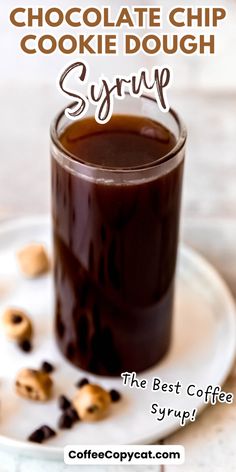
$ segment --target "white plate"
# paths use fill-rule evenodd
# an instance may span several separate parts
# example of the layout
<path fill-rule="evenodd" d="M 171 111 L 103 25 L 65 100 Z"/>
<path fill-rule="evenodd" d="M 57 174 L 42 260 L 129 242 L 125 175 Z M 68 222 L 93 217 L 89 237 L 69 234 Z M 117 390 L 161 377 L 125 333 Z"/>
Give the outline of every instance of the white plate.
<path fill-rule="evenodd" d="M 61 458 L 64 444 L 147 444 L 159 440 L 179 427 L 179 420 L 173 417 L 161 422 L 157 421 L 149 412 L 151 403 L 155 402 L 161 405 L 179 409 L 203 408 L 202 398 L 152 392 L 148 389 L 143 391 L 122 387 L 121 379 L 111 379 L 89 375 L 91 380 L 96 380 L 109 389 L 115 388 L 123 393 L 123 401 L 112 406 L 113 410 L 108 418 L 96 424 L 78 423 L 72 430 L 59 432 L 57 436 L 44 445 L 29 443 L 24 439 L 36 428 L 45 423 L 56 429 L 59 412 L 56 399 L 59 394 L 63 393 L 70 397 L 75 391 L 74 383 L 84 374 L 64 360 L 56 348 L 52 334 L 53 324 L 53 303 L 51 274 L 35 280 L 24 280 L 18 270 L 15 257 L 16 251 L 23 245 L 32 241 L 44 242 L 50 250 L 50 229 L 49 218 L 37 217 L 3 224 L 0 228 L 0 310 L 10 305 L 21 307 L 29 312 L 32 317 L 35 329 L 34 350 L 29 354 L 22 353 L 15 345 L 7 341 L 2 333 L 0 341 L 0 399 L 1 409 L 0 432 L 0 445 L 17 450 L 24 454 L 49 458 Z M 180 380 L 184 387 L 191 382 L 201 387 L 211 384 L 221 384 L 225 379 L 234 360 L 236 339 L 235 306 L 227 287 L 212 267 L 189 248 L 181 247 L 177 275 L 177 290 L 172 347 L 169 353 L 162 362 L 137 377 L 146 378 L 159 377 L 168 383 Z M 13 386 L 16 373 L 22 367 L 39 367 L 42 360 L 50 360 L 57 368 L 53 375 L 55 382 L 55 398 L 46 404 L 36 404 L 16 396 Z"/>

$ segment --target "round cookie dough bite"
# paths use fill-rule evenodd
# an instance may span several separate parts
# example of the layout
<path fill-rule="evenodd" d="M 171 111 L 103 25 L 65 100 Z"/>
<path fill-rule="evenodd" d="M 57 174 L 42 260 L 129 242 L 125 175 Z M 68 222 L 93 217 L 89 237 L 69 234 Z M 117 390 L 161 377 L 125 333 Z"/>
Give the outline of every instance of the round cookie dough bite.
<path fill-rule="evenodd" d="M 8 339 L 18 342 L 19 346 L 23 348 L 27 343 L 31 347 L 30 341 L 32 338 L 33 332 L 33 328 L 32 323 L 28 315 L 21 309 L 15 308 L 10 307 L 5 309 L 3 313 L 2 319 L 2 323 L 3 329 Z"/>
<path fill-rule="evenodd" d="M 37 243 L 33 243 L 28 245 L 27 245 L 17 252 L 17 256 L 19 267 L 23 275 L 29 278 L 34 278 L 39 276 L 49 271 L 50 264 L 48 255 L 44 245 Z"/>
<path fill-rule="evenodd" d="M 78 390 L 72 402 L 75 409 L 79 417 L 83 421 L 88 421 L 90 422 L 97 421 L 103 418 L 107 413 L 112 400 L 110 394 L 106 390 L 99 386 L 90 384 L 85 384 Z"/>
<path fill-rule="evenodd" d="M 23 368 L 18 374 L 16 378 L 15 385 L 16 390 L 17 394 L 27 399 L 44 402 L 50 399 L 52 391 L 53 382 L 49 375 L 45 372 L 39 370 Z"/>

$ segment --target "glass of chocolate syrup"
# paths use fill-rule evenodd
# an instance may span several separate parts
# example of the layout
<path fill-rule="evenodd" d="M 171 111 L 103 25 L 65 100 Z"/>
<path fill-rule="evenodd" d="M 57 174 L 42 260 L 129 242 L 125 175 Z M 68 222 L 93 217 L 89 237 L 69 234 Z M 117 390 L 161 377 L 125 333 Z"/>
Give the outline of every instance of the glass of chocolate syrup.
<path fill-rule="evenodd" d="M 98 124 L 94 118 L 94 109 L 91 105 L 85 118 L 72 121 L 66 117 L 64 111 L 54 121 L 51 128 L 52 180 L 52 199 L 55 297 L 55 328 L 57 343 L 62 353 L 75 365 L 96 374 L 114 376 L 126 371 L 140 372 L 154 365 L 164 356 L 170 346 L 181 195 L 186 135 L 186 130 L 177 114 L 172 110 L 167 113 L 160 112 L 154 99 L 144 96 L 137 98 L 127 95 L 124 100 L 116 100 L 111 120 L 105 124 Z"/>

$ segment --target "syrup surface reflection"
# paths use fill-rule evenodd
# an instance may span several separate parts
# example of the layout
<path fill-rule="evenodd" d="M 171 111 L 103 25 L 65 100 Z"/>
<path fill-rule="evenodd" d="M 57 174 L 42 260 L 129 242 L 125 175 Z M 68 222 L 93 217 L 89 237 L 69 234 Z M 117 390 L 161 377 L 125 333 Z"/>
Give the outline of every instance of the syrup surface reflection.
<path fill-rule="evenodd" d="M 91 182 L 78 175 L 72 174 L 52 158 L 52 179 L 55 273 L 56 313 L 56 334 L 60 349 L 69 360 L 81 368 L 101 375 L 118 375 L 124 371 L 140 371 L 151 366 L 165 354 L 170 344 L 174 282 L 177 246 L 183 163 L 164 175 L 151 181 L 128 185 Z M 122 116 L 116 116 L 106 125 L 99 125 L 90 118 L 70 124 L 60 138 L 61 144 L 76 157 L 94 165 L 119 168 L 141 165 L 149 165 L 169 152 L 175 144 L 175 138 L 168 130 L 157 123 L 145 118 Z"/>

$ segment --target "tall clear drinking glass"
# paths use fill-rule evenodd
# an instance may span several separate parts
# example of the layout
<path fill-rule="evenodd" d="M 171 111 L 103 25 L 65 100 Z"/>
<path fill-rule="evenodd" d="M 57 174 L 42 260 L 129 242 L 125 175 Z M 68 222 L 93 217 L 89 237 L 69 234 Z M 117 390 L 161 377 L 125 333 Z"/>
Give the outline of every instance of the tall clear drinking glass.
<path fill-rule="evenodd" d="M 84 153 L 75 155 L 61 140 L 72 124 L 63 112 L 56 118 L 51 127 L 52 184 L 52 201 L 54 256 L 55 306 L 55 330 L 57 342 L 62 353 L 75 365 L 97 374 L 106 375 L 117 375 L 125 371 L 141 371 L 153 365 L 162 358 L 170 346 L 181 195 L 186 135 L 186 129 L 177 114 L 172 109 L 167 113 L 160 112 L 153 98 L 143 96 L 138 99 L 127 95 L 125 99 L 117 101 L 114 108 L 114 122 L 119 124 L 119 133 L 115 136 L 118 155 L 130 139 L 130 162 L 121 166 L 88 160 L 87 152 L 91 143 L 87 135 L 87 147 L 83 144 Z M 151 141 L 157 138 L 165 150 L 167 134 L 172 137 L 172 147 L 157 159 L 154 153 L 147 163 L 142 156 L 146 152 L 143 136 L 147 139 L 147 150 Z M 150 127 L 141 127 L 141 141 L 135 141 L 136 137 L 125 135 L 125 123 L 135 122 L 136 117 L 154 125 Z M 70 133 L 71 147 L 74 139 L 82 139 L 83 120 L 78 120 L 77 126 L 78 136 Z M 103 134 L 103 141 L 99 141 L 97 151 L 107 153 L 107 134 Z M 91 106 L 89 112 L 92 118 L 95 109 Z M 132 158 L 135 154 L 135 165 L 132 165 Z"/>

